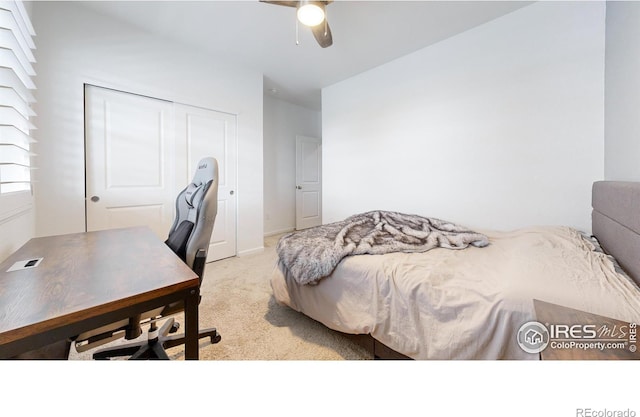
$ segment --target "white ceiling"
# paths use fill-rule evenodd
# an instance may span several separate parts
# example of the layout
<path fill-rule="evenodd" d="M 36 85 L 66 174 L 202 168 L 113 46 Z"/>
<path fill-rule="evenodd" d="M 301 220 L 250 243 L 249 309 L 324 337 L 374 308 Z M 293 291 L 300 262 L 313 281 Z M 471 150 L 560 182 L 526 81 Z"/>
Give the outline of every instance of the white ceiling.
<path fill-rule="evenodd" d="M 325 49 L 319 47 L 308 28 L 300 27 L 299 38 L 300 44 L 296 45 L 295 9 L 262 3 L 257 0 L 237 1 L 87 1 L 78 3 L 97 12 L 125 21 L 155 35 L 188 44 L 219 57 L 259 71 L 263 73 L 265 92 L 312 109 L 320 110 L 320 89 L 474 27 L 529 4 L 522 1 L 335 1 L 327 7 L 328 20 L 333 36 L 333 45 Z"/>

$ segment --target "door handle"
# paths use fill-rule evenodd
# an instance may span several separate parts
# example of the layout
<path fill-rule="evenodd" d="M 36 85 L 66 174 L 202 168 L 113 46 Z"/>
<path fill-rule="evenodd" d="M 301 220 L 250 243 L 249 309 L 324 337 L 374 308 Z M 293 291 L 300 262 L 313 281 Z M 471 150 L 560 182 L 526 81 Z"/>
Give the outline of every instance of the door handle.
<path fill-rule="evenodd" d="M 101 199 L 97 196 L 93 196 L 89 199 L 93 202 L 97 202 Z"/>
<path fill-rule="evenodd" d="M 232 195 L 234 195 L 234 190 L 231 190 L 229 194 Z"/>
<path fill-rule="evenodd" d="M 298 185 L 297 184 L 296 189 L 301 190 L 302 188 L 302 186 Z"/>

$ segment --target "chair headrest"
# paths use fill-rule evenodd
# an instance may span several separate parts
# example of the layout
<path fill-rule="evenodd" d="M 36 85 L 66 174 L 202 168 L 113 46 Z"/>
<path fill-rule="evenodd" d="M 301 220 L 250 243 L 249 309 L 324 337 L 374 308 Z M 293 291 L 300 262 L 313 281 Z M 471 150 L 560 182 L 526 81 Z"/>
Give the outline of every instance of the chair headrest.
<path fill-rule="evenodd" d="M 192 183 L 197 186 L 203 185 L 214 179 L 215 173 L 217 170 L 217 162 L 215 158 L 211 157 L 201 159 L 198 163 L 197 168 L 193 178 Z"/>
<path fill-rule="evenodd" d="M 207 184 L 213 180 L 216 172 L 217 172 L 217 161 L 212 157 L 200 159 L 193 179 L 186 189 L 184 194 L 184 198 L 188 205 L 192 208 L 196 206 L 196 202 L 199 202 L 202 197 L 201 192 L 205 189 Z"/>

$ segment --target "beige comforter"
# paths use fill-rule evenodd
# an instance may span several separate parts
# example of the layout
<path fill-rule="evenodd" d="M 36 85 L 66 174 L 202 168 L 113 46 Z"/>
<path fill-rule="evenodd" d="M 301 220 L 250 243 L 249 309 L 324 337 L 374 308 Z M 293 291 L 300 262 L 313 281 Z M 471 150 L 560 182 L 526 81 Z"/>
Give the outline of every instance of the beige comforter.
<path fill-rule="evenodd" d="M 521 324 L 535 319 L 532 300 L 537 299 L 630 322 L 640 322 L 640 289 L 626 276 L 616 273 L 611 260 L 604 254 L 594 250 L 594 245 L 577 231 L 566 227 L 534 227 L 508 232 L 486 231 L 491 244 L 484 248 L 471 247 L 458 251 L 436 249 L 423 253 L 350 256 L 341 261 L 333 273 L 314 286 L 298 285 L 281 264 L 276 266 L 271 281 L 274 296 L 277 301 L 305 314 L 332 329 L 354 334 L 369 334 L 389 347 L 414 359 L 536 359 L 537 355 L 525 353 L 517 344 L 516 335 Z"/>

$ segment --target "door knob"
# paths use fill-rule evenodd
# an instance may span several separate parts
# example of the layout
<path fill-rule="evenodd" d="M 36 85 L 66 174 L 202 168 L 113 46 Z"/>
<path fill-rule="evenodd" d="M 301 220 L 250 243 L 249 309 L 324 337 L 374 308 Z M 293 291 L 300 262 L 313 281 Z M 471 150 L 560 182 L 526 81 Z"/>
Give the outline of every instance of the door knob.
<path fill-rule="evenodd" d="M 92 202 L 97 202 L 101 199 L 97 196 L 92 196 L 91 199 Z"/>
<path fill-rule="evenodd" d="M 234 190 L 231 190 L 230 193 L 230 195 L 234 195 Z"/>
<path fill-rule="evenodd" d="M 298 185 L 297 184 L 296 189 L 301 190 L 302 188 L 302 186 Z"/>

